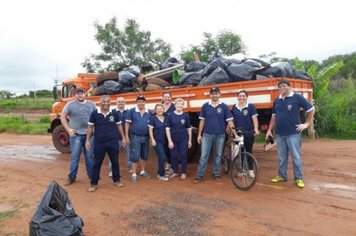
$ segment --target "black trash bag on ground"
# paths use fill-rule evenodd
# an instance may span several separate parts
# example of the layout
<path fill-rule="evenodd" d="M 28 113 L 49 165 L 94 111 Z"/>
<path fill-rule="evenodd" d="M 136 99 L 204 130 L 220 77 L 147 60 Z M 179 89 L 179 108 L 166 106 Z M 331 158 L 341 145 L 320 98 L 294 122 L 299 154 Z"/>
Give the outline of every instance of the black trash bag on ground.
<path fill-rule="evenodd" d="M 186 66 L 184 70 L 186 71 L 184 72 L 194 72 L 199 71 L 204 69 L 207 64 L 204 62 L 197 61 L 193 61 L 191 62 L 187 65 Z"/>
<path fill-rule="evenodd" d="M 161 64 L 160 69 L 161 70 L 169 68 L 176 65 L 176 64 L 180 62 L 174 57 L 171 57 L 167 59 Z"/>
<path fill-rule="evenodd" d="M 291 77 L 291 78 L 295 77 L 295 71 L 292 65 L 288 62 L 277 62 L 271 64 L 270 67 L 260 70 L 257 72 L 255 73 L 257 74 L 269 77 Z"/>
<path fill-rule="evenodd" d="M 254 70 L 250 65 L 244 63 L 242 64 L 231 64 L 228 68 L 230 77 L 232 82 L 252 80 L 254 73 L 253 74 Z"/>
<path fill-rule="evenodd" d="M 43 196 L 32 219 L 30 223 L 30 229 L 29 236 L 84 236 L 82 229 L 84 224 L 81 218 L 75 212 L 71 202 L 66 191 L 54 181 L 52 181 L 49 186 L 46 192 Z"/>
<path fill-rule="evenodd" d="M 128 71 L 122 71 L 120 72 L 119 73 L 118 82 L 123 86 L 125 86 L 132 87 L 134 82 L 137 80 L 137 77 L 133 74 Z"/>
<path fill-rule="evenodd" d="M 226 71 L 219 67 L 218 67 L 207 77 L 202 79 L 198 85 L 199 86 L 208 85 L 212 84 L 225 83 L 229 82 L 230 79 L 229 76 Z"/>
<path fill-rule="evenodd" d="M 202 72 L 202 76 L 203 78 L 210 75 L 216 68 L 220 68 L 226 71 L 228 70 L 227 64 L 221 59 L 219 58 L 217 58 L 215 59 L 207 65 L 205 67 Z"/>
<path fill-rule="evenodd" d="M 199 71 L 189 72 L 184 73 L 180 78 L 179 81 L 179 85 L 198 85 L 202 78 L 201 74 L 202 70 Z"/>
<path fill-rule="evenodd" d="M 121 83 L 114 81 L 105 81 L 103 85 L 104 89 L 105 87 L 106 92 L 108 92 L 110 94 L 115 94 L 120 93 L 120 92 L 123 88 L 124 87 Z"/>

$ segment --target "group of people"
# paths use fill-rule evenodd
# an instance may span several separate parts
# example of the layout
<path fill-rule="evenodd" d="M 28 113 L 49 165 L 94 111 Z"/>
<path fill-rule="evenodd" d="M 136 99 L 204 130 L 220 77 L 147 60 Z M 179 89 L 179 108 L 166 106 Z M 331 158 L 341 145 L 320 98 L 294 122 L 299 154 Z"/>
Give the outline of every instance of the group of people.
<path fill-rule="evenodd" d="M 60 120 L 70 136 L 71 164 L 66 185 L 74 184 L 77 174 L 80 154 L 83 151 L 85 157 L 87 174 L 90 181 L 89 193 L 96 190 L 100 176 L 100 171 L 105 155 L 110 156 L 109 173 L 116 187 L 122 187 L 118 157 L 120 146 L 126 149 L 127 169 L 131 174 L 131 181 L 135 184 L 138 180 L 138 175 L 144 178 L 152 178 L 146 169 L 150 141 L 158 159 L 157 178 L 163 182 L 179 176 L 181 180 L 187 179 L 187 151 L 192 145 L 192 129 L 189 114 L 183 111 L 185 103 L 184 99 L 178 98 L 173 102 L 170 92 L 163 92 L 162 103 L 156 104 L 153 113 L 146 108 L 146 98 L 140 94 L 136 99 L 136 107 L 126 110 L 124 97 L 117 98 L 117 109 L 110 109 L 110 97 L 106 95 L 101 96 L 98 109 L 93 102 L 85 99 L 85 91 L 79 87 L 75 92 L 75 99 L 66 105 Z M 199 116 L 199 123 L 197 141 L 201 146 L 201 155 L 194 181 L 195 185 L 203 181 L 211 150 L 214 150 L 212 178 L 220 183 L 221 159 L 225 142 L 226 132 L 232 132 L 237 139 L 236 127 L 245 131 L 244 140 L 246 151 L 252 153 L 255 136 L 259 135 L 258 114 L 255 106 L 248 102 L 248 94 L 246 90 L 240 90 L 237 94 L 237 102 L 231 109 L 220 99 L 221 93 L 219 87 L 211 87 L 210 92 L 210 101 L 203 104 Z M 279 160 L 278 176 L 270 180 L 274 183 L 288 181 L 287 173 L 288 153 L 292 155 L 293 163 L 294 179 L 298 187 L 304 187 L 301 155 L 300 157 L 301 132 L 308 127 L 313 118 L 314 108 L 304 97 L 292 91 L 289 81 L 281 80 L 278 85 L 281 94 L 273 103 L 272 116 L 269 128 L 265 137 L 271 136 L 274 128 Z M 300 122 L 300 111 L 301 107 L 308 113 L 305 124 Z"/>

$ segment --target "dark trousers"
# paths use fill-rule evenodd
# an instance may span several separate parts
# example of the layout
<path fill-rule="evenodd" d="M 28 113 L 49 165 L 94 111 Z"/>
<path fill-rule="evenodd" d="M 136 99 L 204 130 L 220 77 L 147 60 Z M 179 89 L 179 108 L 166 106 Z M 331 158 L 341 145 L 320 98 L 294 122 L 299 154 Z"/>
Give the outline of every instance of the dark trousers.
<path fill-rule="evenodd" d="M 112 178 L 114 182 L 116 182 L 120 180 L 120 174 L 118 158 L 119 154 L 119 149 L 118 142 L 119 141 L 115 140 L 114 141 L 102 142 L 95 142 L 94 147 L 94 161 L 92 175 L 91 181 L 91 185 L 97 185 L 99 180 L 101 167 L 106 153 L 109 155 L 110 161 L 112 165 L 112 171 L 113 175 Z"/>
<path fill-rule="evenodd" d="M 256 136 L 253 135 L 249 136 L 244 136 L 244 141 L 245 151 L 250 153 L 252 154 L 255 137 Z M 251 162 L 249 162 L 249 168 L 252 169 L 253 167 Z"/>
<path fill-rule="evenodd" d="M 179 159 L 181 162 L 181 169 L 182 173 L 186 174 L 187 172 L 187 156 L 188 144 L 188 140 L 186 139 L 185 139 L 178 141 L 174 141 L 174 147 L 171 151 L 171 159 L 172 167 L 174 171 L 174 173 L 178 173 L 178 165 Z"/>
<path fill-rule="evenodd" d="M 164 176 L 165 172 L 164 165 L 167 158 L 167 156 L 169 153 L 168 147 L 166 143 L 163 143 L 157 142 L 155 147 L 154 148 L 155 151 L 158 159 L 158 172 L 157 172 L 160 176 Z"/>

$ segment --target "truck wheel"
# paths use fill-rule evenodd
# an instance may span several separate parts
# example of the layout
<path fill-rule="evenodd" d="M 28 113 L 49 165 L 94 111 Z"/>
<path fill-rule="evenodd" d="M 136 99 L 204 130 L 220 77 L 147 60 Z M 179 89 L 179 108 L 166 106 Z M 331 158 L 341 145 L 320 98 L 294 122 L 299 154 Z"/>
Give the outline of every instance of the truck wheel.
<path fill-rule="evenodd" d="M 69 140 L 69 136 L 65 129 L 62 125 L 58 125 L 54 130 L 52 134 L 52 141 L 56 149 L 60 152 L 65 153 L 69 153 L 70 151 Z"/>

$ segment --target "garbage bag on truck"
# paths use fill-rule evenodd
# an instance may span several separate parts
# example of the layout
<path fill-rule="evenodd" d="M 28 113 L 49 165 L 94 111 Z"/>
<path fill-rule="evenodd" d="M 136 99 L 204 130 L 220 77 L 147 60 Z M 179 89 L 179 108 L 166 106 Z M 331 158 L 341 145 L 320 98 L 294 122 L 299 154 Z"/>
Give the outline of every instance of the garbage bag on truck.
<path fill-rule="evenodd" d="M 204 62 L 197 61 L 194 61 L 190 62 L 187 66 L 186 64 L 185 71 L 186 72 L 194 72 L 199 71 L 203 69 L 204 69 L 207 64 Z"/>
<path fill-rule="evenodd" d="M 141 72 L 139 67 L 135 65 L 131 65 L 133 66 L 128 67 L 127 71 L 131 73 L 132 74 L 133 74 L 137 77 L 139 76 Z"/>
<path fill-rule="evenodd" d="M 81 218 L 76 213 L 66 191 L 54 181 L 52 181 L 49 186 L 46 192 L 43 196 L 32 219 L 30 223 L 30 229 L 29 236 L 52 236 L 56 235 L 67 236 L 84 236 L 82 229 L 84 224 Z"/>
<path fill-rule="evenodd" d="M 182 75 L 179 80 L 179 84 L 182 85 L 198 85 L 201 80 L 202 80 L 202 75 L 201 77 L 202 70 L 198 71 L 192 72 L 187 72 Z"/>
<path fill-rule="evenodd" d="M 123 85 L 121 83 L 114 81 L 105 81 L 103 86 L 108 93 L 110 94 L 114 94 L 121 93 L 119 92 L 123 89 Z"/>
<path fill-rule="evenodd" d="M 202 79 L 198 85 L 199 86 L 208 85 L 212 84 L 225 83 L 229 82 L 230 79 L 229 76 L 226 71 L 219 67 L 218 67 L 207 77 Z"/>
<path fill-rule="evenodd" d="M 176 65 L 176 64 L 180 62 L 174 57 L 171 57 L 167 59 L 161 64 L 160 69 L 161 70 L 169 68 Z"/>
<path fill-rule="evenodd" d="M 125 86 L 132 87 L 134 82 L 137 80 L 137 77 L 133 74 L 128 71 L 122 71 L 118 73 L 120 74 L 119 75 L 118 82 L 123 86 Z"/>
<path fill-rule="evenodd" d="M 254 74 L 253 75 L 254 70 L 252 67 L 247 64 L 241 63 L 243 64 L 231 64 L 228 68 L 230 77 L 232 82 L 243 81 L 251 80 L 252 79 Z"/>
<path fill-rule="evenodd" d="M 220 68 L 226 71 L 228 70 L 227 64 L 221 59 L 220 58 L 216 58 L 206 66 L 205 67 L 203 70 L 202 75 L 203 78 L 210 75 L 215 69 L 219 67 Z"/>
<path fill-rule="evenodd" d="M 242 63 L 247 64 L 252 67 L 258 68 L 270 66 L 268 65 L 270 64 L 262 60 L 254 58 L 246 58 L 242 60 Z"/>
<path fill-rule="evenodd" d="M 291 78 L 295 77 L 295 74 L 293 66 L 288 62 L 275 62 L 277 63 L 273 63 L 268 67 L 264 69 L 257 72 L 256 73 L 256 74 L 263 75 L 269 77 L 291 77 Z"/>

